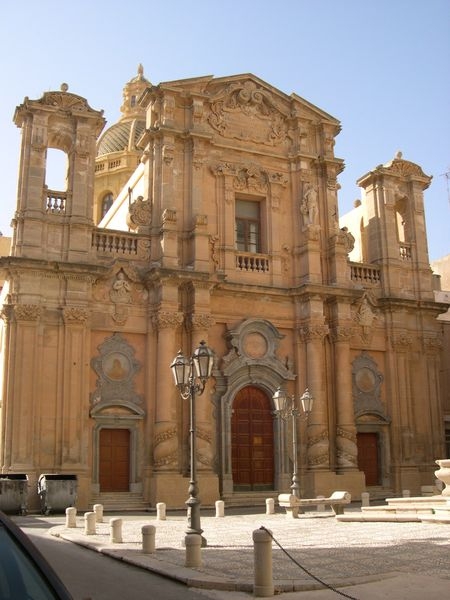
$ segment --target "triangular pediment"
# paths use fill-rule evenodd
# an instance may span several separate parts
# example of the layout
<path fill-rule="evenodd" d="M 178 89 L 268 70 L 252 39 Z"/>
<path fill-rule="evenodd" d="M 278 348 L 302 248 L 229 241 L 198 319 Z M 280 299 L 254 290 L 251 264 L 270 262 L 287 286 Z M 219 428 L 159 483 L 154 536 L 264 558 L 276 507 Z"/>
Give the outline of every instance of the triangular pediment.
<path fill-rule="evenodd" d="M 324 111 L 294 93 L 289 95 L 250 73 L 215 78 L 210 76 L 163 82 L 147 91 L 148 102 L 153 101 L 155 105 L 155 123 L 158 127 L 160 120 L 166 124 L 174 122 L 178 118 L 180 122 L 185 118 L 184 110 L 189 106 L 196 129 L 212 136 L 218 140 L 230 141 L 234 143 L 277 149 L 284 154 L 291 151 L 294 143 L 298 144 L 309 153 L 315 154 L 314 128 L 318 126 L 323 127 L 327 140 L 332 140 L 340 131 L 339 121 Z"/>

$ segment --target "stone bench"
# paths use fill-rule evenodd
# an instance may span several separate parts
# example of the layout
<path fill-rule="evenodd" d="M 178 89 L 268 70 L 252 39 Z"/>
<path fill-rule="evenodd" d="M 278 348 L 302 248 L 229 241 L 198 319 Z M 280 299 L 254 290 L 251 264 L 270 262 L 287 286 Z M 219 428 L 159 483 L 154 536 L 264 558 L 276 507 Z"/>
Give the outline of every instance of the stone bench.
<path fill-rule="evenodd" d="M 327 505 L 331 507 L 335 515 L 343 514 L 344 510 L 344 506 L 351 502 L 351 493 L 344 491 L 335 491 L 330 497 L 326 498 L 322 497 L 313 499 L 299 498 L 290 494 L 280 494 L 278 497 L 279 506 L 285 508 L 287 515 L 298 519 L 298 514 L 304 512 L 302 508 L 310 506 Z"/>

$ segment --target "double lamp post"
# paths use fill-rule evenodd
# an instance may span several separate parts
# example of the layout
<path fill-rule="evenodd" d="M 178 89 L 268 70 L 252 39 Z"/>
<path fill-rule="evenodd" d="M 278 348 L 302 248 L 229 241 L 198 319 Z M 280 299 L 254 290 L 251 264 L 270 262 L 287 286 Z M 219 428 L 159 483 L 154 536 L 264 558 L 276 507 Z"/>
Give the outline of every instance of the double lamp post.
<path fill-rule="evenodd" d="M 214 362 L 214 354 L 204 341 L 202 341 L 191 357 L 185 357 L 180 350 L 170 365 L 174 378 L 175 384 L 179 390 L 181 397 L 185 400 L 189 400 L 190 420 L 190 479 L 188 491 L 189 497 L 186 502 L 188 515 L 188 525 L 187 534 L 199 534 L 202 538 L 202 545 L 206 546 L 206 541 L 203 537 L 200 521 L 200 501 L 198 497 L 198 488 L 196 472 L 196 429 L 195 396 L 203 394 L 207 382 L 211 375 Z M 300 418 L 307 419 L 312 409 L 313 398 L 307 388 L 300 399 L 302 406 L 302 412 L 298 409 L 296 397 L 287 395 L 287 393 L 279 387 L 272 396 L 275 407 L 274 414 L 284 420 L 292 418 L 293 446 L 293 472 L 291 489 L 294 496 L 299 497 L 296 420 Z"/>
<path fill-rule="evenodd" d="M 201 536 L 203 531 L 200 524 L 200 501 L 198 497 L 198 489 L 196 473 L 196 429 L 195 396 L 203 394 L 207 381 L 211 376 L 214 360 L 214 354 L 204 341 L 202 341 L 191 357 L 185 357 L 180 350 L 170 366 L 174 377 L 175 383 L 179 390 L 181 397 L 185 400 L 189 400 L 190 418 L 190 479 L 188 491 L 189 497 L 186 503 L 188 510 L 188 525 L 187 534 L 197 534 Z M 206 540 L 202 536 L 202 545 L 206 546 Z"/>
<path fill-rule="evenodd" d="M 300 498 L 300 491 L 298 475 L 297 442 L 297 434 L 296 419 L 306 420 L 311 412 L 313 404 L 313 399 L 307 387 L 300 399 L 302 409 L 302 413 L 299 408 L 297 400 L 294 395 L 289 395 L 279 387 L 272 396 L 275 407 L 274 415 L 286 421 L 290 418 L 292 419 L 292 441 L 293 469 L 292 484 L 290 487 L 292 495 Z"/>

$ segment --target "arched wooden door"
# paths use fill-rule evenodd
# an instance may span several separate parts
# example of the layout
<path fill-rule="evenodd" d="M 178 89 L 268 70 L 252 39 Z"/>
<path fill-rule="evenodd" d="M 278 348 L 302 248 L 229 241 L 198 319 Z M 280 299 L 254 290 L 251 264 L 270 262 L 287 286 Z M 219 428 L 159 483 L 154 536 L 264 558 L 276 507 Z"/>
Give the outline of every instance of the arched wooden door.
<path fill-rule="evenodd" d="M 271 403 L 269 398 L 260 388 L 249 386 L 239 391 L 234 400 L 231 424 L 232 450 L 232 470 L 234 487 L 234 491 L 259 490 L 274 490 L 274 450 L 273 419 Z"/>

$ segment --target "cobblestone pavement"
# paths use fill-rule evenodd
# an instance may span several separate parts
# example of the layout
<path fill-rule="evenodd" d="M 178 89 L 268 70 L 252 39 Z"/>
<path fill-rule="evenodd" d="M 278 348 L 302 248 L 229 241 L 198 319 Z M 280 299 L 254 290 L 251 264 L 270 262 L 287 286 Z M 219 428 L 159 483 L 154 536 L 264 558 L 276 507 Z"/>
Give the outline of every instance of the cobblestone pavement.
<path fill-rule="evenodd" d="M 323 585 L 313 578 L 316 577 L 327 584 L 336 587 L 386 580 L 399 575 L 425 576 L 430 580 L 441 582 L 443 590 L 450 590 L 450 526 L 444 524 L 412 522 L 401 523 L 353 522 L 340 522 L 329 513 L 307 512 L 298 519 L 292 519 L 283 514 L 224 515 L 226 517 L 202 516 L 201 524 L 208 545 L 201 551 L 202 567 L 193 569 L 185 567 L 184 535 L 187 524 L 185 516 L 167 514 L 167 520 L 158 520 L 153 516 L 123 516 L 123 543 L 110 543 L 110 516 L 105 516 L 102 523 L 97 523 L 95 535 L 85 535 L 83 517 L 77 517 L 77 528 L 53 527 L 52 534 L 99 551 L 111 556 L 174 578 L 196 587 L 247 592 L 253 591 L 253 531 L 263 526 L 273 534 L 273 576 L 276 592 L 308 591 L 323 589 Z M 142 525 L 155 525 L 156 553 L 149 555 L 142 554 Z M 291 555 L 286 555 L 276 542 Z M 423 598 L 435 597 L 424 593 Z"/>

